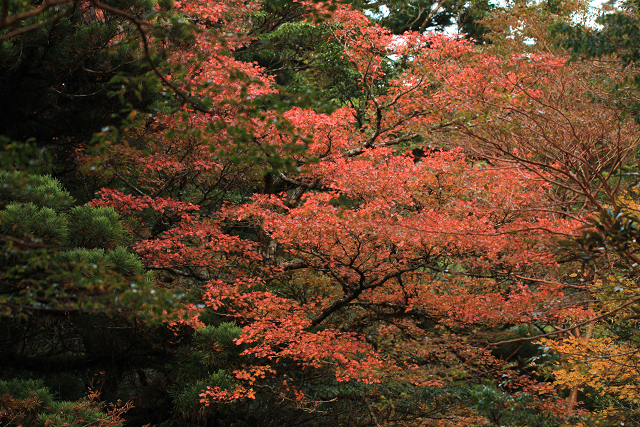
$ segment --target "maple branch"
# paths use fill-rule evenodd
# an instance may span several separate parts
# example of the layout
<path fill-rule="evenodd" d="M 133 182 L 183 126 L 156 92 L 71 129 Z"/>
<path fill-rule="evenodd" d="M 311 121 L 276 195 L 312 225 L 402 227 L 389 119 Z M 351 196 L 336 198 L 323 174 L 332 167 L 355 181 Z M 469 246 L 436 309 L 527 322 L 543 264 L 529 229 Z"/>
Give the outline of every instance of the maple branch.
<path fill-rule="evenodd" d="M 359 297 L 362 292 L 382 286 L 388 281 L 393 278 L 398 277 L 403 274 L 409 272 L 414 271 L 423 266 L 421 265 L 416 265 L 409 268 L 399 270 L 387 274 L 381 278 L 369 284 L 362 284 L 355 289 L 352 293 L 337 300 L 328 307 L 323 310 L 320 315 L 313 319 L 310 324 L 312 326 L 316 326 L 329 317 L 333 313 L 338 310 L 347 305 L 358 297 Z"/>
<path fill-rule="evenodd" d="M 558 282 L 541 279 L 534 278 L 521 276 L 516 274 L 511 274 L 512 277 L 522 280 L 526 281 L 530 281 L 549 284 L 556 285 L 564 287 L 570 287 L 578 289 L 588 289 L 587 285 L 574 285 Z"/>
<path fill-rule="evenodd" d="M 525 158 L 509 151 L 497 143 L 467 130 L 468 135 L 480 140 L 495 148 L 502 154 L 508 157 L 508 159 L 483 153 L 472 147 L 470 149 L 477 154 L 482 156 L 486 156 L 492 159 L 515 163 L 523 167 L 527 170 L 535 174 L 547 182 L 574 193 L 583 195 L 587 199 L 598 209 L 602 209 L 602 205 L 598 201 L 588 187 L 576 177 L 567 169 L 563 169 L 546 163 Z M 569 184 L 557 180 L 543 174 L 540 170 L 551 170 L 559 175 L 567 177 L 570 181 L 577 185 L 578 188 L 570 186 Z"/>
<path fill-rule="evenodd" d="M 397 94 L 392 100 L 387 103 L 384 104 L 384 107 L 389 107 L 394 105 L 399 101 L 401 97 L 410 93 L 417 89 L 421 85 L 424 80 L 424 77 L 420 77 L 419 81 L 413 86 L 411 86 L 407 89 Z"/>
<path fill-rule="evenodd" d="M 583 360 L 586 362 L 590 362 L 594 361 L 599 360 L 609 359 L 638 354 L 640 350 L 633 350 L 625 352 L 612 354 L 608 354 L 603 356 L 595 356 L 585 355 Z M 629 365 L 624 363 L 618 362 L 614 362 L 620 366 L 622 366 L 637 369 L 637 364 Z"/>
<path fill-rule="evenodd" d="M 584 326 L 608 317 L 636 303 L 640 302 L 640 296 L 637 297 L 618 307 L 607 312 L 579 323 L 567 328 L 562 329 L 558 329 L 552 332 L 532 337 L 523 337 L 510 340 L 506 340 L 488 344 L 487 348 L 504 344 L 515 343 L 525 341 L 532 341 L 538 339 L 561 334 L 565 333 L 569 333 L 582 326 Z"/>
<path fill-rule="evenodd" d="M 573 236 L 573 234 L 561 232 L 554 230 L 549 229 L 545 227 L 529 227 L 499 232 L 498 231 L 491 233 L 482 232 L 454 231 L 432 230 L 422 229 L 414 227 L 405 226 L 407 229 L 416 231 L 422 233 L 437 234 L 473 236 L 494 236 L 514 234 L 522 232 L 531 231 L 543 231 L 553 235 L 569 236 Z"/>
<path fill-rule="evenodd" d="M 406 24 L 402 27 L 399 28 L 409 29 L 420 19 L 425 10 L 424 8 L 420 7 L 418 11 L 418 13 L 415 19 L 408 24 L 409 25 Z M 425 31 L 423 30 L 419 31 L 421 32 Z"/>
<path fill-rule="evenodd" d="M 444 0 L 438 0 L 435 6 L 427 15 L 423 21 L 423 22 L 419 30 L 420 33 L 422 33 L 426 30 L 426 26 L 429 20 L 439 11 L 441 7 L 444 2 Z"/>
<path fill-rule="evenodd" d="M 609 181 L 628 156 L 636 144 L 626 136 L 624 126 L 619 113 L 606 113 L 601 119 L 603 126 L 593 127 L 583 115 L 578 118 L 583 127 L 576 126 L 574 122 L 558 104 L 559 100 L 555 98 L 553 102 L 547 102 L 543 99 L 525 91 L 530 102 L 543 110 L 520 108 L 512 106 L 504 109 L 507 113 L 503 118 L 508 124 L 516 123 L 520 124 L 519 132 L 493 127 L 486 129 L 484 134 L 475 131 L 472 126 L 465 124 L 460 125 L 466 135 L 470 136 L 499 153 L 509 161 L 520 164 L 549 182 L 563 189 L 582 196 L 599 209 L 602 205 L 597 201 L 600 193 L 605 193 L 611 205 L 616 206 L 615 194 L 619 188 L 622 178 L 618 179 L 614 186 Z M 540 156 L 535 160 L 517 154 L 510 149 L 514 142 L 516 147 Z M 561 138 L 549 130 L 550 125 L 564 131 L 567 135 Z M 543 177 L 535 167 L 551 172 L 555 177 Z M 493 158 L 499 158 L 494 155 L 479 152 L 476 146 L 470 146 L 471 151 Z M 502 108 L 492 103 L 477 99 L 491 108 Z M 558 98 L 563 98 L 566 88 L 562 87 L 558 91 Z M 522 130 L 530 132 L 534 139 L 522 134 Z M 566 182 L 558 181 L 559 176 L 566 177 Z M 524 124 L 518 118 L 511 115 L 517 115 L 525 119 Z"/>
<path fill-rule="evenodd" d="M 117 173 L 115 173 L 114 176 L 122 181 L 130 188 L 142 196 L 149 196 L 140 189 L 128 180 Z"/>
<path fill-rule="evenodd" d="M 416 133 L 412 133 L 383 142 L 377 144 L 373 144 L 373 141 L 364 145 L 360 147 L 349 150 L 343 154 L 347 157 L 353 157 L 362 154 L 366 149 L 370 148 L 383 147 L 387 147 L 397 145 L 403 142 L 412 140 L 416 138 L 420 135 Z"/>
<path fill-rule="evenodd" d="M 388 302 L 355 301 L 348 304 L 350 306 L 357 306 L 365 308 L 373 312 L 377 312 L 379 315 L 380 309 L 388 309 L 393 311 L 390 313 L 383 313 L 392 316 L 406 317 L 407 316 L 418 317 L 422 319 L 427 319 L 431 321 L 437 321 L 445 317 L 443 315 L 437 316 L 422 310 L 416 308 L 408 309 L 407 308 L 409 304 L 396 304 Z M 396 324 L 388 318 L 385 318 L 384 320 Z M 403 328 L 399 325 L 396 325 L 401 329 Z"/>
<path fill-rule="evenodd" d="M 292 208 L 296 207 L 298 203 L 301 199 L 305 192 L 305 188 L 301 186 L 300 186 L 295 189 L 290 197 L 285 204 L 286 207 Z"/>
<path fill-rule="evenodd" d="M 349 304 L 352 301 L 358 297 L 365 289 L 361 288 L 357 288 L 353 293 L 346 296 L 335 301 L 335 302 L 325 309 L 324 309 L 320 315 L 311 321 L 310 326 L 314 327 L 318 325 L 327 318 L 334 312 Z"/>
<path fill-rule="evenodd" d="M 194 272 L 184 272 L 180 270 L 171 267 L 153 266 L 145 266 L 145 268 L 149 270 L 164 271 L 171 273 L 177 276 L 194 279 L 204 282 L 210 280 L 210 277 L 204 276 Z"/>

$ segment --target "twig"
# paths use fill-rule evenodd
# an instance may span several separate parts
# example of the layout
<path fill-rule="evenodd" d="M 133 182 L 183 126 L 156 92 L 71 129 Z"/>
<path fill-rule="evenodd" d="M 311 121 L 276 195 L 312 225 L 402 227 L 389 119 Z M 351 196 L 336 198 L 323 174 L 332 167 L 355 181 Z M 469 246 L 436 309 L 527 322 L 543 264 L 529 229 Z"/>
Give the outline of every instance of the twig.
<path fill-rule="evenodd" d="M 487 348 L 505 344 L 527 341 L 533 341 L 538 339 L 573 331 L 577 328 L 608 317 L 623 309 L 640 301 L 640 296 L 639 296 L 616 308 L 600 315 L 589 319 L 574 325 L 568 328 L 561 329 L 551 332 L 532 337 L 523 337 L 515 339 L 496 342 L 488 344 Z"/>

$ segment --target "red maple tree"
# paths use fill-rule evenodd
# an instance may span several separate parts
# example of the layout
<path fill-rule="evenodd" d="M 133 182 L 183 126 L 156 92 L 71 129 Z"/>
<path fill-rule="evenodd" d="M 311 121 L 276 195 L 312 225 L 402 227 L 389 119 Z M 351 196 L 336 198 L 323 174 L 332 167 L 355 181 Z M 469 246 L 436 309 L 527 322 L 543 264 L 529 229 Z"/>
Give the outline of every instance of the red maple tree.
<path fill-rule="evenodd" d="M 547 53 L 488 54 L 478 50 L 471 43 L 453 36 L 411 33 L 396 37 L 350 7 L 338 7 L 330 24 L 332 41 L 340 45 L 357 75 L 366 100 L 365 117 L 357 127 L 355 110 L 345 106 L 328 115 L 297 107 L 280 114 L 272 110 L 250 115 L 245 100 L 275 93 L 271 81 L 257 65 L 239 62 L 227 54 L 248 41 L 245 37 L 231 38 L 225 45 L 203 34 L 196 36 L 193 47 L 170 58 L 188 70 L 178 81 L 182 91 L 210 99 L 212 107 L 207 111 L 185 104 L 184 115 L 157 115 L 136 132 L 137 143 L 114 147 L 103 160 L 131 194 L 105 189 L 93 204 L 115 206 L 135 233 L 134 247 L 151 268 L 204 285 L 204 304 L 244 327 L 237 341 L 257 363 L 234 372 L 239 384 L 235 390 L 205 389 L 202 394 L 203 403 L 252 397 L 263 379 L 277 377 L 284 363 L 319 372 L 340 382 L 354 380 L 372 384 L 388 380 L 422 386 L 438 386 L 452 379 L 494 372 L 502 363 L 490 350 L 491 332 L 522 324 L 559 324 L 584 320 L 591 311 L 567 300 L 554 253 L 558 236 L 570 236 L 581 223 L 576 215 L 558 215 L 552 176 L 527 145 L 499 146 L 508 157 L 489 156 L 484 150 L 471 156 L 461 148 L 424 148 L 420 159 L 410 155 L 407 149 L 455 135 L 454 143 L 482 139 L 509 110 L 532 118 L 544 102 L 545 83 L 556 81 L 565 60 Z M 237 30 L 238 16 L 252 10 L 191 2 L 177 5 L 202 18 L 203 29 L 215 22 L 225 31 Z M 288 380 L 278 381 L 278 393 L 303 402 L 306 396 Z M 274 170 L 273 159 L 289 156 L 296 168 Z M 281 192 L 258 188 L 266 177 L 279 181 Z M 250 187 L 254 194 L 234 203 L 230 196 Z M 253 241 L 229 234 L 235 227 L 250 231 Z M 385 61 L 403 62 L 393 75 L 386 75 Z M 255 164 L 236 164 L 236 156 L 251 156 Z"/>

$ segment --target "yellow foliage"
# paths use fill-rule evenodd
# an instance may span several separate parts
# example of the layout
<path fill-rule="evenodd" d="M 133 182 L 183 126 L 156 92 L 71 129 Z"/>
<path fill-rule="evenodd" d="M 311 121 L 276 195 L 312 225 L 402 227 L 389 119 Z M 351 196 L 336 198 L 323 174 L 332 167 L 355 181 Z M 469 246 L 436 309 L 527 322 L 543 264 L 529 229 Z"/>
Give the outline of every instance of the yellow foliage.
<path fill-rule="evenodd" d="M 553 372 L 555 378 L 554 385 L 564 388 L 572 388 L 577 387 L 583 390 L 587 386 L 600 395 L 613 395 L 630 403 L 640 403 L 640 350 L 625 344 L 616 343 L 610 338 L 606 337 L 587 340 L 578 338 L 571 338 L 560 341 L 554 341 L 547 339 L 540 340 L 542 344 L 552 349 L 560 355 L 560 362 Z"/>

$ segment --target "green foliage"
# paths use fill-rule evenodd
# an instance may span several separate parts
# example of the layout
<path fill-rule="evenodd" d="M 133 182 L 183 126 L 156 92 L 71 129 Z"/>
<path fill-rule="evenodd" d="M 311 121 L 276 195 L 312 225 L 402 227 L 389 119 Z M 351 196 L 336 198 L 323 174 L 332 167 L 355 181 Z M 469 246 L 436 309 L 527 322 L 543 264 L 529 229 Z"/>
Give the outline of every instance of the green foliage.
<path fill-rule="evenodd" d="M 124 277 L 135 278 L 139 277 L 145 274 L 142 263 L 135 254 L 130 253 L 124 247 L 119 247 L 113 250 L 95 249 L 89 249 L 81 248 L 62 252 L 59 256 L 59 260 L 64 263 L 91 265 L 102 265 L 111 268 Z M 96 268 L 91 271 L 95 274 L 99 274 L 100 270 Z"/>
<path fill-rule="evenodd" d="M 235 344 L 234 340 L 240 336 L 241 328 L 231 322 L 224 322 L 217 326 L 207 326 L 198 330 L 193 336 L 191 346 L 181 348 L 178 357 L 177 370 L 175 374 L 176 379 L 170 393 L 175 404 L 177 413 L 187 417 L 191 416 L 204 409 L 200 395 L 207 387 L 218 387 L 222 390 L 232 390 L 235 383 L 230 367 L 236 365 L 240 359 L 238 354 L 243 350 Z"/>
<path fill-rule="evenodd" d="M 135 277 L 143 274 L 143 265 L 136 255 L 129 252 L 123 247 L 119 247 L 114 250 L 106 252 L 106 258 L 107 262 L 113 265 L 116 271 L 126 277 Z"/>
<path fill-rule="evenodd" d="M 2 403 L 0 410 L 0 422 L 3 426 L 26 427 L 118 427 L 123 425 L 118 414 L 105 414 L 100 405 L 86 398 L 78 401 L 56 401 L 48 388 L 44 386 L 41 380 L 25 380 L 15 379 L 10 381 L 0 380 L 0 399 Z"/>
<path fill-rule="evenodd" d="M 36 397 L 41 407 L 52 407 L 54 400 L 52 394 L 43 384 L 42 380 L 30 380 L 12 380 L 8 381 L 4 380 L 0 380 L 0 396 L 9 395 L 16 399 L 22 400 L 29 398 L 32 394 Z"/>
<path fill-rule="evenodd" d="M 595 20 L 598 26 L 572 25 L 563 23 L 552 26 L 552 33 L 560 38 L 557 45 L 569 50 L 575 60 L 586 58 L 600 58 L 607 56 L 614 58 L 626 67 L 634 67 L 640 60 L 640 4 L 636 1 L 629 0 L 622 3 L 621 9 L 611 12 L 603 13 Z M 638 114 L 640 107 L 637 97 L 637 93 L 640 88 L 640 73 L 632 71 L 626 79 L 613 85 L 611 89 L 616 98 L 615 102 L 625 107 L 629 113 L 635 117 L 636 122 L 640 121 Z"/>
<path fill-rule="evenodd" d="M 8 205 L 0 214 L 0 230 L 4 233 L 19 238 L 25 236 L 36 236 L 47 244 L 63 244 L 66 242 L 68 231 L 66 218 L 62 215 L 56 213 L 53 209 L 46 207 L 38 207 L 30 202 L 25 204 L 15 203 Z"/>
<path fill-rule="evenodd" d="M 12 171 L 0 170 L 0 209 L 10 202 L 19 203 L 32 203 L 39 206 L 47 207 L 57 209 L 63 209 L 71 207 L 74 202 L 68 191 L 63 188 L 60 182 L 48 175 L 40 175 L 28 174 L 18 171 Z"/>
<path fill-rule="evenodd" d="M 396 34 L 400 34 L 406 31 L 416 31 L 421 32 L 430 31 L 439 32 L 452 27 L 457 27 L 460 33 L 481 43 L 485 42 L 484 37 L 487 33 L 487 29 L 479 22 L 497 8 L 490 1 L 482 0 L 462 1 L 458 0 L 443 2 L 438 2 L 431 0 L 410 1 L 406 0 L 391 0 L 384 3 L 385 10 L 381 11 L 381 3 L 362 0 L 350 1 L 358 9 L 367 11 L 376 21 Z"/>
<path fill-rule="evenodd" d="M 35 139 L 29 138 L 25 141 L 17 141 L 0 134 L 0 168 L 12 169 L 17 167 L 24 171 L 43 173 L 50 170 L 50 157 L 45 149 L 37 146 Z"/>
<path fill-rule="evenodd" d="M 76 151 L 93 144 L 97 154 L 115 142 L 125 142 L 128 149 L 144 145 L 149 132 L 157 132 L 151 112 L 174 113 L 181 101 L 174 91 L 162 89 L 141 53 L 140 37 L 126 20 L 110 14 L 94 16 L 80 3 L 65 16 L 21 37 L 0 42 L 0 99 L 9 100 L 0 107 L 0 141 L 13 146 L 0 154 L 6 157 L 22 146 L 11 141 L 36 141 L 54 159 L 56 176 L 66 177 L 66 191 L 58 180 L 19 172 L 0 172 L 0 299 L 4 360 L 11 375 L 64 369 L 71 376 L 104 375 L 100 385 L 111 398 L 119 393 L 134 394 L 156 388 L 168 393 L 174 407 L 174 416 L 199 424 L 238 425 L 239 415 L 254 418 L 249 425 L 362 425 L 376 423 L 374 411 L 401 422 L 414 415 L 426 418 L 447 413 L 454 405 L 479 412 L 499 425 L 553 425 L 548 418 L 530 409 L 533 399 L 526 395 L 508 393 L 491 384 L 433 392 L 393 378 L 380 385 L 340 384 L 328 369 L 305 369 L 286 360 L 265 360 L 279 378 L 263 378 L 256 400 L 204 408 L 199 394 L 208 387 L 232 391 L 236 384 L 233 372 L 246 366 L 244 347 L 235 344 L 243 329 L 234 323 L 211 324 L 190 335 L 175 324 L 170 332 L 139 321 L 140 317 L 162 321 L 172 318 L 164 312 L 185 306 L 177 295 L 155 288 L 140 259 L 125 248 L 129 237 L 115 209 L 73 205 L 82 185 L 72 179 L 77 170 L 73 162 Z M 271 0 L 255 16 L 250 32 L 257 39 L 233 52 L 236 58 L 266 67 L 282 90 L 280 94 L 246 103 L 248 88 L 239 89 L 239 100 L 223 100 L 220 104 L 231 119 L 238 107 L 238 123 L 209 114 L 210 126 L 205 130 L 185 128 L 160 134 L 181 141 L 206 139 L 205 132 L 226 134 L 230 142 L 220 150 L 220 157 L 238 164 L 261 162 L 271 169 L 298 168 L 290 153 L 301 153 L 305 147 L 294 140 L 290 146 L 258 146 L 247 124 L 268 109 L 285 110 L 295 105 L 325 112 L 346 105 L 355 109 L 360 127 L 366 124 L 364 112 L 370 97 L 385 93 L 388 80 L 403 71 L 402 61 L 384 60 L 384 77 L 370 89 L 379 93 L 365 93 L 353 66 L 338 43 L 332 41 L 330 24 L 315 26 L 301 20 L 304 6 L 290 0 Z M 442 28 L 456 21 L 471 35 L 482 34 L 484 28 L 476 22 L 492 8 L 488 1 L 445 2 L 440 12 L 426 19 L 435 2 L 389 2 L 390 15 L 379 21 L 396 31 Z M 188 47 L 196 32 L 183 16 L 173 14 L 174 0 L 107 0 L 108 4 L 135 15 L 154 18 L 145 30 L 160 42 L 149 53 L 164 75 L 170 74 L 162 60 L 176 46 Z M 56 402 L 39 383 L 22 387 L 39 402 L 49 399 L 45 412 L 40 411 L 34 425 L 90 425 L 102 412 L 77 402 Z M 202 183 L 185 173 L 159 190 L 184 198 L 192 191 L 210 195 L 208 185 L 226 185 L 234 179 L 221 175 L 218 184 Z M 297 406 L 297 395 L 281 393 L 283 377 L 322 408 L 307 418 L 308 401 Z M 159 237 L 178 220 L 167 214 L 147 229 Z M 179 285 L 192 286 L 189 266 L 172 277 Z M 170 73 L 173 81 L 181 82 L 190 66 L 199 74 L 196 61 Z M 22 25 L 40 22 L 58 12 L 58 8 L 25 21 Z M 295 129 L 274 120 L 276 129 L 294 136 Z M 252 287 L 253 292 L 275 289 L 272 283 Z M 218 274 L 198 265 L 192 270 L 203 270 L 205 279 Z M 247 82 L 240 72 L 228 81 Z M 3 158 L 0 167 L 17 167 Z M 21 10 L 28 11 L 35 3 L 25 2 Z M 204 98 L 199 105 L 208 107 L 213 101 Z M 117 168 L 107 178 L 120 179 Z M 201 88 L 188 87 L 187 93 L 197 93 Z M 370 2 L 356 6 L 371 10 Z M 11 0 L 13 14 L 19 2 Z M 247 173 L 261 175 L 249 166 Z M 145 376 L 155 377 L 150 385 Z M 260 418 L 267 413 L 270 423 Z M 513 348 L 501 348 L 507 355 Z"/>
<path fill-rule="evenodd" d="M 640 58 L 640 47 L 637 42 L 640 38 L 640 22 L 636 13 L 637 6 L 632 2 L 626 2 L 626 6 L 631 13 L 624 13 L 620 12 L 603 14 L 596 19 L 596 23 L 601 24 L 599 28 L 588 27 L 580 25 L 556 24 L 552 30 L 557 34 L 561 34 L 566 38 L 559 43 L 569 49 L 575 56 L 591 58 L 600 58 L 605 55 L 615 54 L 626 65 L 637 63 Z"/>
<path fill-rule="evenodd" d="M 77 206 L 72 209 L 69 214 L 69 227 L 74 231 L 69 237 L 69 246 L 74 246 L 90 248 L 113 248 L 118 245 L 125 243 L 127 235 L 126 231 L 123 227 L 118 214 L 114 209 L 105 207 L 97 208 L 86 206 Z"/>
<path fill-rule="evenodd" d="M 210 374 L 199 380 L 187 383 L 183 385 L 178 389 L 172 393 L 173 399 L 175 406 L 176 412 L 185 415 L 195 413 L 203 408 L 200 395 L 207 387 L 218 387 L 222 390 L 231 390 L 235 382 L 232 376 L 227 372 L 223 370 L 219 370 Z"/>
<path fill-rule="evenodd" d="M 178 375 L 184 380 L 188 379 L 192 380 L 199 379 L 216 371 L 220 368 L 226 365 L 231 361 L 237 358 L 242 349 L 235 344 L 234 340 L 240 336 L 241 328 L 232 322 L 223 322 L 218 327 L 210 325 L 199 329 L 193 336 L 191 348 L 182 348 L 179 356 L 180 362 L 180 369 Z"/>
<path fill-rule="evenodd" d="M 535 397 L 525 393 L 508 393 L 495 386 L 496 385 L 488 383 L 486 384 L 479 384 L 471 387 L 469 391 L 469 396 L 478 412 L 487 417 L 493 425 L 500 426 L 519 426 L 540 427 L 549 427 L 563 425 L 565 420 L 559 419 L 546 412 L 533 409 L 535 406 Z"/>
<path fill-rule="evenodd" d="M 260 100 L 260 106 L 283 111 L 295 106 L 312 109 L 319 112 L 329 112 L 348 103 L 350 99 L 360 98 L 362 94 L 357 75 L 348 59 L 342 55 L 342 47 L 330 40 L 331 34 L 329 24 L 317 26 L 302 20 L 303 7 L 293 4 L 286 4 L 280 7 L 269 2 L 253 19 L 257 40 L 234 54 L 237 59 L 247 62 L 255 62 L 264 67 L 267 73 L 274 75 L 275 81 L 281 89 L 281 94 L 267 99 Z"/>
<path fill-rule="evenodd" d="M 41 177 L 21 172 L 1 172 L 0 177 L 3 201 L 0 217 L 0 347 L 4 374 L 45 379 L 48 385 L 59 383 L 50 375 L 60 376 L 71 399 L 79 397 L 78 390 L 85 387 L 81 379 L 92 373 L 105 377 L 100 387 L 106 399 L 111 399 L 123 380 L 122 374 L 148 362 L 146 354 L 164 354 L 167 343 L 162 343 L 162 322 L 176 319 L 175 310 L 183 307 L 180 296 L 169 290 L 156 288 L 151 272 L 146 271 L 140 259 L 121 245 L 128 237 L 115 209 L 73 205 L 73 199 L 57 180 L 47 176 Z M 27 389 L 39 390 L 26 400 L 13 391 L 3 401 L 12 408 L 11 419 L 24 426 L 76 426 L 115 427 L 121 425 L 120 417 L 105 414 L 96 398 L 67 402 L 47 401 L 46 407 L 40 405 L 47 395 L 35 385 L 28 385 Z M 16 347 L 15 342 L 25 343 Z"/>
<path fill-rule="evenodd" d="M 70 206 L 73 200 L 58 181 L 48 176 L 41 177 L 20 172 L 0 172 L 0 188 L 6 204 L 0 212 L 0 233 L 6 236 L 2 241 L 4 248 L 0 261 L 3 271 L 0 275 L 0 304 L 8 315 L 13 312 L 28 313 L 33 310 L 98 311 L 144 310 L 155 317 L 165 310 L 171 312 L 178 297 L 171 292 L 153 288 L 152 273 L 146 272 L 140 259 L 121 245 L 128 237 L 116 211 L 112 208 L 84 206 Z M 49 205 L 43 207 L 35 203 Z"/>
<path fill-rule="evenodd" d="M 162 8 L 166 10 L 169 10 L 173 8 L 174 4 L 174 0 L 159 0 L 158 3 L 158 5 Z"/>
<path fill-rule="evenodd" d="M 154 9 L 158 4 L 156 0 L 109 0 L 105 3 L 121 10 L 131 10 L 137 13 L 141 13 L 150 11 Z"/>

